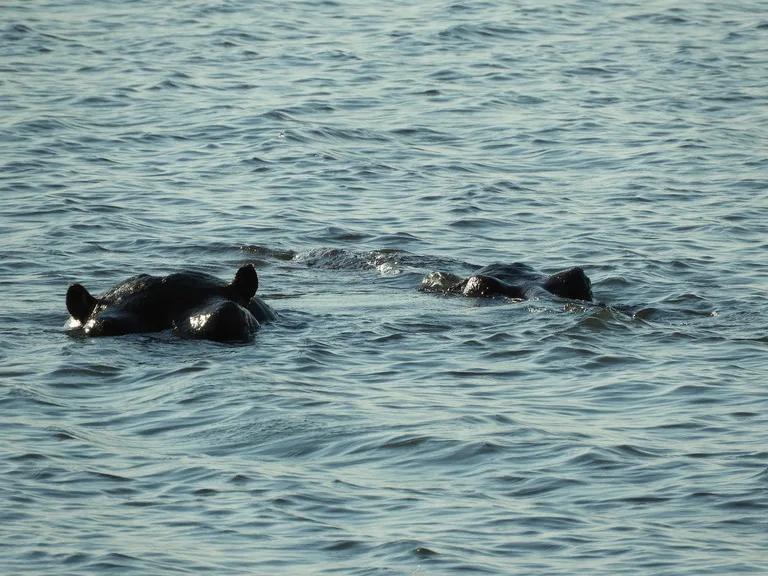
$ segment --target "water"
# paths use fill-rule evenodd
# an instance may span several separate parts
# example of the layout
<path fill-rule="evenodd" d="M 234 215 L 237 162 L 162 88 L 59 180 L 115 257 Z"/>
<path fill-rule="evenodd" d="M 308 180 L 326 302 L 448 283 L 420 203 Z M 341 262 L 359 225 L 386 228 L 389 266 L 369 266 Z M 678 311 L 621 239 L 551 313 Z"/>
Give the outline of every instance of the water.
<path fill-rule="evenodd" d="M 765 3 L 565 2 L 438 1 L 186 2 L 10 2 L 0 15 L 0 263 L 3 307 L 0 313 L 0 571 L 4 574 L 298 574 L 391 575 L 494 574 L 763 574 L 768 572 L 768 369 L 767 243 L 768 235 L 768 21 Z M 97 294 L 131 275 L 194 268 L 229 279 L 245 261 L 257 264 L 263 296 L 282 316 L 246 346 L 187 341 L 166 333 L 86 340 L 67 335 L 64 293 L 77 280 Z M 597 305 L 469 299 L 418 292 L 421 277 L 435 270 L 465 275 L 475 266 L 519 260 L 547 273 L 581 264 L 593 281 Z"/>

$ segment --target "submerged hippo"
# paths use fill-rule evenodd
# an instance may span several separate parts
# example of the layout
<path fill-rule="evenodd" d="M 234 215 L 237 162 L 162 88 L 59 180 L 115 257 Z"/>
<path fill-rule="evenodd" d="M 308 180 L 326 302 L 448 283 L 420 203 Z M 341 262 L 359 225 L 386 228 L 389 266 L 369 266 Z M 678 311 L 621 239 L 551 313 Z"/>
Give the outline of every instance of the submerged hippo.
<path fill-rule="evenodd" d="M 489 297 L 500 296 L 518 299 L 533 299 L 553 295 L 569 299 L 592 301 L 591 282 L 581 267 L 575 267 L 547 276 L 536 271 L 526 264 L 516 263 L 514 264 L 494 264 L 481 268 L 465 279 L 454 275 L 440 272 L 433 272 L 422 280 L 420 290 L 453 294 L 457 294 L 473 297 Z"/>
<path fill-rule="evenodd" d="M 66 306 L 72 317 L 68 327 L 79 329 L 87 336 L 105 336 L 163 331 L 170 328 L 181 336 L 219 341 L 248 341 L 261 324 L 277 319 L 276 312 L 255 294 L 258 288 L 258 276 L 252 263 L 239 268 L 232 282 L 227 283 L 209 274 L 185 271 L 161 277 L 143 274 L 132 277 L 116 285 L 98 298 L 94 297 L 80 283 L 69 286 L 66 297 Z"/>

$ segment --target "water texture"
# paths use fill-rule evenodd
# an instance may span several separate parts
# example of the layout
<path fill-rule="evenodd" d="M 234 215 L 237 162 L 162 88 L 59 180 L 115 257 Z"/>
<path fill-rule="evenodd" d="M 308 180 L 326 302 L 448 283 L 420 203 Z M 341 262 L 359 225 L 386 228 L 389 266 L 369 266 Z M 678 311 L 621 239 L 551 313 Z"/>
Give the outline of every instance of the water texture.
<path fill-rule="evenodd" d="M 768 11 L 764 2 L 581 2 L 422 1 L 106 1 L 44 2 L 5 2 L 0 17 L 0 562 L 1 574 L 303 574 L 386 575 L 503 574 L 679 575 L 768 574 L 768 259 Z M 246 261 L 260 270 L 260 293 L 282 316 L 245 346 L 186 340 L 164 333 L 87 340 L 67 334 L 64 294 L 73 281 L 98 294 L 131 275 L 196 269 L 228 278 Z M 596 302 L 482 300 L 418 291 L 422 277 L 435 271 L 462 276 L 490 262 L 523 262 L 545 273 L 581 265 L 592 280 Z"/>

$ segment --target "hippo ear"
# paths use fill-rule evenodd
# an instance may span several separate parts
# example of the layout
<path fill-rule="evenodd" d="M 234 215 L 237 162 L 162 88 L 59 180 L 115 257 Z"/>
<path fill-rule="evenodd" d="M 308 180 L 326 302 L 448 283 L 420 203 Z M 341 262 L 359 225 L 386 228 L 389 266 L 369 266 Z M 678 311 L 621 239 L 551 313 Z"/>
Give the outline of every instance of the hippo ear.
<path fill-rule="evenodd" d="M 234 289 L 239 298 L 246 302 L 248 302 L 255 294 L 258 288 L 258 277 L 255 269 L 252 264 L 248 264 L 239 268 L 231 285 Z"/>
<path fill-rule="evenodd" d="M 71 316 L 80 322 L 84 324 L 93 311 L 97 303 L 97 299 L 92 296 L 82 285 L 77 283 L 69 286 L 66 296 L 66 305 Z"/>
<path fill-rule="evenodd" d="M 591 290 L 591 282 L 581 267 L 576 267 L 558 272 L 550 276 L 543 287 L 552 294 L 565 298 L 591 301 L 593 297 Z"/>

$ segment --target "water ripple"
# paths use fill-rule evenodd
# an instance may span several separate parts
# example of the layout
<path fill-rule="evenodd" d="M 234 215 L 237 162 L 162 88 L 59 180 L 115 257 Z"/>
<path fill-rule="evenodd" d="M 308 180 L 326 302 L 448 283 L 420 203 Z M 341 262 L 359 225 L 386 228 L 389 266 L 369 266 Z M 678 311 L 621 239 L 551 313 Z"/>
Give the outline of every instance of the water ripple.
<path fill-rule="evenodd" d="M 166 4 L 148 0 L 133 6 L 10 2 L 0 29 L 0 152 L 0 273 L 4 305 L 0 320 L 2 533 L 1 573 L 75 573 L 357 574 L 643 574 L 764 573 L 766 523 L 765 266 L 766 231 L 764 23 L 759 4 L 673 6 L 667 3 L 511 6 L 496 1 L 369 5 L 324 0 Z M 66 285 L 81 281 L 97 294 L 130 275 L 193 268 L 228 278 L 246 261 L 258 267 L 261 293 L 281 314 L 246 347 L 182 340 L 165 333 L 98 339 L 76 338 L 64 331 Z M 545 273 L 582 265 L 592 280 L 596 303 L 455 298 L 417 290 L 430 272 L 463 277 L 491 262 L 525 262 Z"/>

